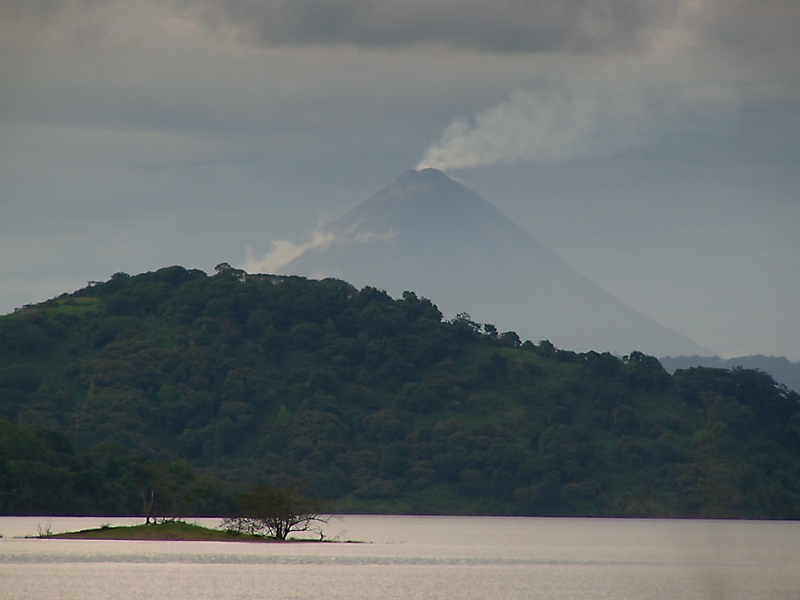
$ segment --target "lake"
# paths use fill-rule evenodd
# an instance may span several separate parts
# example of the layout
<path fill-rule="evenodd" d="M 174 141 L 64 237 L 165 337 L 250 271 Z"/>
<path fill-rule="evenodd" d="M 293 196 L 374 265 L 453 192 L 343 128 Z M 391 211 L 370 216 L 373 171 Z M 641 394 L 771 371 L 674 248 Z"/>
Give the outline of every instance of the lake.
<path fill-rule="evenodd" d="M 347 516 L 333 519 L 326 527 L 326 536 L 362 543 L 310 543 L 264 544 L 212 542 L 164 542 L 19 539 L 49 528 L 54 532 L 120 524 L 140 523 L 143 519 L 95 518 L 0 518 L 0 587 L 3 600 L 61 599 L 66 600 L 139 600 L 153 598 L 179 600 L 231 599 L 320 600 L 388 599 L 697 600 L 797 600 L 800 596 L 800 522 L 710 521 L 475 517 Z M 197 519 L 200 524 L 217 526 L 219 519 Z"/>

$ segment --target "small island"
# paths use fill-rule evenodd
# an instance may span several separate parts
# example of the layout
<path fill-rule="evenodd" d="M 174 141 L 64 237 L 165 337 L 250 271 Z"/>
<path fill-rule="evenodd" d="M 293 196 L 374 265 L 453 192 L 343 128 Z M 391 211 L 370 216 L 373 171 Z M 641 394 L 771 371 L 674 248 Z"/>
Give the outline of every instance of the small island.
<path fill-rule="evenodd" d="M 98 528 L 59 533 L 40 532 L 39 538 L 55 539 L 149 540 L 154 541 L 228 541 L 251 542 L 284 542 L 288 541 L 321 542 L 326 541 L 321 525 L 326 524 L 330 517 L 321 514 L 319 501 L 307 498 L 294 488 L 279 488 L 262 484 L 254 484 L 239 499 L 242 515 L 224 518 L 219 529 L 207 527 L 175 517 L 160 517 L 155 514 L 156 506 L 155 494 L 151 491 L 150 499 L 145 501 L 146 521 L 141 524 L 129 526 L 111 526 L 106 524 Z M 291 533 L 309 532 L 319 537 L 313 538 L 289 538 Z"/>
<path fill-rule="evenodd" d="M 250 542 L 271 542 L 278 541 L 274 537 L 236 532 L 231 530 L 215 529 L 182 521 L 164 521 L 156 524 L 142 524 L 130 526 L 109 526 L 105 525 L 97 528 L 78 531 L 49 534 L 41 537 L 48 539 L 77 539 L 122 540 L 171 541 L 227 541 Z"/>
<path fill-rule="evenodd" d="M 283 542 L 331 542 L 336 540 L 326 539 L 322 536 L 315 538 L 295 538 L 281 539 L 271 536 L 239 532 L 232 530 L 216 529 L 182 521 L 167 521 L 156 524 L 141 524 L 129 526 L 112 526 L 104 525 L 99 528 L 87 529 L 78 531 L 55 533 L 39 536 L 45 539 L 80 539 L 103 540 L 176 541 L 207 541 L 264 543 Z"/>

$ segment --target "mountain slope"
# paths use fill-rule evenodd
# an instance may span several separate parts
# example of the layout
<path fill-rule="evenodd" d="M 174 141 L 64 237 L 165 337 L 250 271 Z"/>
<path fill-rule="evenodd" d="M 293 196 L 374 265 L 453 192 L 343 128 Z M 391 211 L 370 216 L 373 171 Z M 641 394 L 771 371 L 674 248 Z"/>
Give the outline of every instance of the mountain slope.
<path fill-rule="evenodd" d="M 397 296 L 407 289 L 435 299 L 438 305 L 449 317 L 464 311 L 480 322 L 491 322 L 503 330 L 514 329 L 524 338 L 550 340 L 558 346 L 578 350 L 610 351 L 624 355 L 635 349 L 656 355 L 713 354 L 685 337 L 644 316 L 577 271 L 474 192 L 435 169 L 405 172 L 381 191 L 323 230 L 331 243 L 307 251 L 284 267 L 283 272 L 309 276 L 333 276 L 361 285 L 375 285 Z"/>

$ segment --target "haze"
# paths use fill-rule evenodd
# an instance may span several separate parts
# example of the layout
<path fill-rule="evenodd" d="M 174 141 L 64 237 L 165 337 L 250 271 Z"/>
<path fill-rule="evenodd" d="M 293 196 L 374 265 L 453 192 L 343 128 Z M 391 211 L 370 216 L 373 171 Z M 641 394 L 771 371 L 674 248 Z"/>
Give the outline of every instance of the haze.
<path fill-rule="evenodd" d="M 376 193 L 406 169 L 432 165 L 469 186 L 584 274 L 649 317 L 725 357 L 756 353 L 800 359 L 800 4 L 794 1 L 379 2 L 58 2 L 2 0 L 0 14 L 0 314 L 102 280 L 119 271 L 137 273 L 174 264 L 211 271 L 222 261 L 245 267 L 272 255 L 277 270 L 302 246 L 315 243 L 313 233 Z"/>

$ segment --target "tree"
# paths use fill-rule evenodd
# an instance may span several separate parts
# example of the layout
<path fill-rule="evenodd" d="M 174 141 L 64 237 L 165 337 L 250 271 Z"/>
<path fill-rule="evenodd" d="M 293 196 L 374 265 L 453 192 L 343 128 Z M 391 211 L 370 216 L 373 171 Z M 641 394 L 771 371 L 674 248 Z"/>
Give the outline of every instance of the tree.
<path fill-rule="evenodd" d="M 254 484 L 242 495 L 240 500 L 243 516 L 226 520 L 225 525 L 228 530 L 272 537 L 278 540 L 285 541 L 290 533 L 310 531 L 319 535 L 321 540 L 324 536 L 320 525 L 327 523 L 330 518 L 320 514 L 320 502 L 306 497 L 294 488 L 280 488 L 262 484 Z"/>

